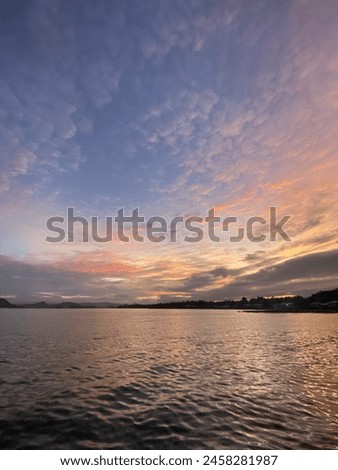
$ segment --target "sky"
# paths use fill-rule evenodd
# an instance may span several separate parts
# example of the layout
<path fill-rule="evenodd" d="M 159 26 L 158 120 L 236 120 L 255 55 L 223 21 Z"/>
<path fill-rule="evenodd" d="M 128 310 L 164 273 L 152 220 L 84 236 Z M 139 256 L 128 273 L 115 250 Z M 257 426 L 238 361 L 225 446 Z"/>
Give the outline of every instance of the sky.
<path fill-rule="evenodd" d="M 222 300 L 228 298 L 302 294 L 338 287 L 338 131 L 338 3 L 334 0 L 127 0 L 1 0 L 0 11 L 0 296 L 14 302 L 75 300 L 124 303 L 198 299 Z M 100 229 L 104 234 L 104 217 L 115 216 L 121 207 L 128 215 L 135 207 L 147 218 L 158 215 L 169 221 L 176 216 L 205 216 L 212 207 L 220 218 L 235 216 L 244 227 L 249 217 L 268 217 L 270 207 L 277 207 L 278 217 L 291 216 L 285 226 L 290 242 L 277 235 L 276 240 L 230 242 L 226 232 L 218 243 L 205 238 L 197 243 L 185 243 L 183 227 L 178 227 L 176 243 L 167 234 L 162 242 L 136 241 L 83 242 L 78 231 L 73 242 L 49 243 L 46 222 L 52 216 L 66 217 L 69 206 L 81 217 L 98 217 Z"/>

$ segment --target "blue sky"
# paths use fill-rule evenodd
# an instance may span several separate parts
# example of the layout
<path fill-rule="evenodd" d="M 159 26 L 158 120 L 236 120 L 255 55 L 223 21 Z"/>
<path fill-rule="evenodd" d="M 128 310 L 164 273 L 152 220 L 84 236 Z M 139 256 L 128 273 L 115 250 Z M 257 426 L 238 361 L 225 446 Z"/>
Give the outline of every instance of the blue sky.
<path fill-rule="evenodd" d="M 337 287 L 338 272 L 327 268 L 327 253 L 337 257 L 337 215 L 338 33 L 337 4 L 333 1 L 171 1 L 34 0 L 30 1 L 1 1 L 0 160 L 1 274 L 3 297 L 22 299 L 84 298 L 123 301 L 182 298 L 221 298 L 240 295 L 309 293 L 320 288 Z M 51 245 L 45 242 L 47 217 L 64 213 L 70 205 L 84 216 L 110 216 L 123 206 L 128 210 L 138 207 L 146 216 L 205 215 L 208 208 L 215 207 L 219 215 L 266 216 L 269 206 L 277 206 L 281 214 L 290 214 L 292 242 L 216 246 L 205 241 L 197 247 L 166 243 L 159 245 L 70 244 Z M 317 269 L 296 277 L 266 285 L 261 269 L 274 269 L 284 273 L 285 263 L 305 263 L 313 255 Z M 18 280 L 16 270 L 27 273 Z"/>

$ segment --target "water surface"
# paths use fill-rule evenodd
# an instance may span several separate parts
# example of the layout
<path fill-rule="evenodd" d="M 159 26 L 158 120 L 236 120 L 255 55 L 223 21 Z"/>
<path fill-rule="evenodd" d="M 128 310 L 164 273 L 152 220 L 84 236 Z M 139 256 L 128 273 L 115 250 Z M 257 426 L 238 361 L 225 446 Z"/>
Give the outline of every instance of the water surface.
<path fill-rule="evenodd" d="M 12 449 L 299 449 L 330 449 L 338 447 L 337 429 L 338 421 L 337 358 L 338 314 L 277 314 L 240 312 L 232 310 L 173 310 L 121 309 L 56 310 L 0 309 L 0 447 Z"/>

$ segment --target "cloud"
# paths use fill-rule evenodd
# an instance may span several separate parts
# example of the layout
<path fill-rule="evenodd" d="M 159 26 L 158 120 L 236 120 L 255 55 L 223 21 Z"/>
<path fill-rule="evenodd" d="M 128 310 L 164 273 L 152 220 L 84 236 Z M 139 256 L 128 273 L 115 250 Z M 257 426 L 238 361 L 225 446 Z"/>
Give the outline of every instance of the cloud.
<path fill-rule="evenodd" d="M 237 273 L 237 270 L 228 270 L 224 268 L 220 267 L 221 268 L 216 268 L 210 271 L 204 272 L 194 273 L 188 278 L 182 280 L 169 290 L 173 291 L 189 293 L 196 291 L 204 290 L 208 287 L 214 284 L 217 280 L 227 278 L 231 274 Z"/>
<path fill-rule="evenodd" d="M 51 301 L 66 298 L 80 299 L 84 296 L 93 299 L 113 300 L 123 302 L 130 296 L 130 289 L 124 287 L 122 279 L 129 280 L 121 277 L 121 273 L 128 274 L 129 270 L 126 265 L 118 262 L 103 265 L 101 270 L 98 260 L 94 270 L 94 264 L 89 261 L 81 263 L 59 263 L 55 264 L 47 263 L 36 263 L 25 261 L 19 261 L 10 257 L 0 255 L 0 280 L 1 288 L 0 297 L 12 298 L 22 302 L 46 299 Z"/>
<path fill-rule="evenodd" d="M 37 160 L 36 155 L 32 152 L 28 150 L 24 149 L 18 149 L 9 156 L 11 157 L 7 162 L 3 162 L 4 166 L 1 172 L 0 177 L 0 193 L 3 193 L 9 190 L 10 184 L 11 179 L 16 177 L 20 175 L 26 175 L 31 167 Z"/>
<path fill-rule="evenodd" d="M 139 269 L 120 255 L 104 250 L 97 250 L 92 251 L 73 253 L 65 257 L 61 260 L 56 260 L 53 264 L 54 267 L 67 271 L 98 274 L 114 274 L 121 273 L 130 274 L 139 271 Z M 104 278 L 108 280 L 108 277 Z"/>
<path fill-rule="evenodd" d="M 8 164 L 13 155 L 21 155 L 31 151 L 35 154 L 34 165 L 31 161 L 26 172 L 47 173 L 53 176 L 61 172 L 77 169 L 86 157 L 79 133 L 93 132 L 93 114 L 100 121 L 100 110 L 112 103 L 113 96 L 120 91 L 124 100 L 129 86 L 137 91 L 137 80 L 133 75 L 141 74 L 146 64 L 152 63 L 155 68 L 161 67 L 162 61 L 174 50 L 200 51 L 206 39 L 211 23 L 215 29 L 231 22 L 232 15 L 218 4 L 206 9 L 203 2 L 188 2 L 184 8 L 178 1 L 160 3 L 153 1 L 141 5 L 138 1 L 114 3 L 102 0 L 79 8 L 76 2 L 34 0 L 26 5 L 20 5 L 15 16 L 6 11 L 2 21 L 3 33 L 0 50 L 2 62 L 2 80 L 0 84 L 0 94 L 5 110 L 0 117 L 1 159 Z M 8 190 L 12 180 L 18 175 L 4 165 L 1 188 L 3 192 Z M 179 126 L 180 135 L 186 139 L 190 130 L 188 120 Z M 202 102 L 202 108 L 207 109 L 210 104 Z M 5 34 L 12 28 L 15 34 Z M 141 89 L 147 84 L 144 80 Z"/>
<path fill-rule="evenodd" d="M 219 289 L 209 290 L 205 292 L 204 297 L 208 298 L 219 299 L 228 297 L 251 296 L 264 295 L 307 294 L 317 291 L 330 288 L 335 288 L 338 283 L 338 250 L 324 251 L 326 252 L 313 253 L 303 256 L 296 257 L 292 259 L 260 269 L 253 273 L 240 275 Z"/>
<path fill-rule="evenodd" d="M 116 2 L 100 0 L 79 6 L 79 2 L 34 0 L 13 10 L 6 6 L 1 22 L 1 65 L 0 98 L 4 106 L 0 114 L 0 173 L 2 250 L 35 265 L 48 260 L 50 269 L 67 271 L 77 285 L 80 276 L 88 276 L 88 291 L 99 286 L 100 278 L 128 278 L 128 283 L 109 283 L 125 295 L 145 296 L 206 294 L 225 285 L 235 295 L 247 284 L 249 291 L 255 291 L 249 279 L 266 266 L 277 266 L 323 250 L 333 250 L 337 237 L 337 206 L 335 202 L 338 146 L 337 134 L 338 114 L 336 5 L 331 1 L 317 2 L 178 1 Z M 164 243 L 159 247 L 118 247 L 120 258 L 92 254 L 86 259 L 77 253 L 79 246 L 43 247 L 44 223 L 38 208 L 27 221 L 28 206 L 43 206 L 44 216 L 64 213 L 66 206 L 74 206 L 84 215 L 109 215 L 117 206 L 140 207 L 143 213 L 168 217 L 186 214 L 203 215 L 213 206 L 219 215 L 236 216 L 244 220 L 251 216 L 266 216 L 269 206 L 277 206 L 279 214 L 292 216 L 288 225 L 293 243 L 265 243 L 253 245 L 244 239 L 243 244 L 218 247 L 204 241 L 197 246 Z M 257 289 L 287 291 L 287 280 L 280 280 L 280 285 L 262 285 L 257 274 Z M 303 289 L 306 281 L 293 279 L 291 290 Z M 28 261 L 29 253 L 39 261 Z M 87 295 L 84 283 L 80 295 Z M 58 265 L 54 263 L 56 254 L 60 256 Z M 213 271 L 228 266 L 225 272 Z M 316 281 L 308 278 L 309 286 Z"/>

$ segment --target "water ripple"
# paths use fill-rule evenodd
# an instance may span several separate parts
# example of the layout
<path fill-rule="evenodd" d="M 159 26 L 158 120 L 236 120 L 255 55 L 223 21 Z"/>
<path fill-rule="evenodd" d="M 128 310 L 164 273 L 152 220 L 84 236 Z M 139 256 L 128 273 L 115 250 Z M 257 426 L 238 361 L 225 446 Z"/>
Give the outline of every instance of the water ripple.
<path fill-rule="evenodd" d="M 336 434 L 338 421 L 337 390 L 337 315 L 289 315 L 255 314 L 226 311 L 150 311 L 146 310 L 46 311 L 26 310 L 24 314 L 3 309 L 0 316 L 1 357 L 0 362 L 0 446 L 4 449 L 271 449 L 332 449 L 338 446 Z"/>

